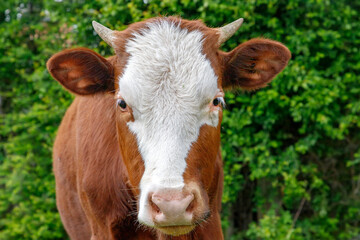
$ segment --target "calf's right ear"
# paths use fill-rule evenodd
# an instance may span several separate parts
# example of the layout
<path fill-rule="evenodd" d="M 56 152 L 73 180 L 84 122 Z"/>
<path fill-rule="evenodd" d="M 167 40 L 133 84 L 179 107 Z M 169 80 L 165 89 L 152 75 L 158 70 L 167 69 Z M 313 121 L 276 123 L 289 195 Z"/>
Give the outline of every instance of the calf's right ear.
<path fill-rule="evenodd" d="M 69 91 L 79 95 L 87 95 L 99 92 L 110 91 L 114 90 L 114 76 L 113 66 L 104 58 L 90 49 L 82 48 L 77 48 L 75 49 L 65 50 L 56 54 L 49 59 L 47 63 L 47 68 L 51 75 Z"/>

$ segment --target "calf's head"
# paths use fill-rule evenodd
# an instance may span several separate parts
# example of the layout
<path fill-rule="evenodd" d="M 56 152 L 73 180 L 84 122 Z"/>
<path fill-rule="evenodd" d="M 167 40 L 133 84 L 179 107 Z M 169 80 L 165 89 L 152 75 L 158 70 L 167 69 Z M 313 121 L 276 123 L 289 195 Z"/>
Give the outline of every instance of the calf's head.
<path fill-rule="evenodd" d="M 106 59 L 88 49 L 81 48 L 63 51 L 55 55 L 49 60 L 47 65 L 50 72 L 65 88 L 78 95 L 95 94 L 99 92 L 107 92 L 114 95 L 114 103 L 117 119 L 115 124 L 118 134 L 119 145 L 134 193 L 138 198 L 138 221 L 172 236 L 186 234 L 211 215 L 218 187 L 219 163 L 220 129 L 224 100 L 224 89 L 237 88 L 251 90 L 263 87 L 273 79 L 286 65 L 291 55 L 288 49 L 281 43 L 266 39 L 253 39 L 241 44 L 230 52 L 221 52 L 219 46 L 241 26 L 242 18 L 225 27 L 215 29 L 206 27 L 201 21 L 189 21 L 172 17 L 167 18 L 155 18 L 130 25 L 125 31 L 113 31 L 93 21 L 94 30 L 115 50 L 116 56 Z"/>

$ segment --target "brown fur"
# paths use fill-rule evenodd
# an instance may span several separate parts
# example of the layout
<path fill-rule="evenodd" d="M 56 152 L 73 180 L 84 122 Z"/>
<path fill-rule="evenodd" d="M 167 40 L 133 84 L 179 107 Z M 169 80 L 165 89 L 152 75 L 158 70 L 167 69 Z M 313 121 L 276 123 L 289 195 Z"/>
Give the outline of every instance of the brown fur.
<path fill-rule="evenodd" d="M 278 42 L 272 40 L 259 38 L 257 39 L 252 39 L 240 45 L 229 53 L 221 53 L 226 64 L 223 88 L 233 88 L 240 87 L 246 90 L 252 90 L 264 87 L 280 72 L 284 69 L 291 57 L 291 53 L 285 46 Z"/>
<path fill-rule="evenodd" d="M 56 182 L 57 204 L 63 223 L 71 239 L 164 239 L 223 239 L 220 220 L 221 201 L 223 178 L 220 150 L 220 128 L 222 112 L 220 112 L 219 124 L 216 128 L 205 125 L 201 127 L 198 139 L 192 146 L 187 158 L 187 167 L 184 174 L 185 189 L 195 189 L 195 199 L 191 206 L 194 211 L 195 219 L 199 221 L 195 230 L 186 235 L 177 237 L 164 235 L 158 231 L 139 226 L 136 219 L 137 209 L 137 198 L 141 192 L 138 188 L 144 169 L 144 164 L 138 149 L 135 136 L 129 131 L 126 122 L 134 120 L 130 111 L 120 111 L 112 93 L 119 88 L 115 80 L 121 75 L 129 57 L 125 50 L 125 42 L 132 37 L 133 32 L 146 28 L 146 22 L 158 21 L 163 18 L 154 18 L 143 22 L 133 24 L 121 32 L 116 32 L 115 49 L 116 55 L 107 59 L 88 49 L 82 48 L 64 51 L 55 55 L 49 60 L 47 65 L 50 72 L 65 88 L 78 95 L 64 117 L 58 132 L 53 153 Z M 290 52 L 280 43 L 264 39 L 255 39 L 240 45 L 228 54 L 218 50 L 218 35 L 216 30 L 208 28 L 200 21 L 189 21 L 173 17 L 165 18 L 178 24 L 189 31 L 199 30 L 204 34 L 204 45 L 203 52 L 209 60 L 218 78 L 218 89 L 236 87 L 251 89 L 263 87 L 280 71 L 285 67 L 290 57 Z"/>
<path fill-rule="evenodd" d="M 113 66 L 105 59 L 98 54 L 86 48 L 79 48 L 77 49 L 65 50 L 54 55 L 48 62 L 47 67 L 52 76 L 56 79 L 66 88 L 76 94 L 83 95 L 93 94 L 100 91 L 113 90 L 114 83 L 113 72 Z M 52 59 L 56 59 L 56 61 L 52 61 Z"/>

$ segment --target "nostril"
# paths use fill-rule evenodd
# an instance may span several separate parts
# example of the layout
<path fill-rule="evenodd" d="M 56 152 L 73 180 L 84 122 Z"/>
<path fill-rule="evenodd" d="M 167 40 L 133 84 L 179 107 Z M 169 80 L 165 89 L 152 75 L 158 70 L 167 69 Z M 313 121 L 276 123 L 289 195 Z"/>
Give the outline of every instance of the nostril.
<path fill-rule="evenodd" d="M 193 198 L 186 209 L 186 212 L 192 212 L 193 211 L 195 206 L 195 202 Z"/>
<path fill-rule="evenodd" d="M 156 205 L 156 201 L 158 204 L 160 201 L 160 199 L 152 197 L 148 199 L 150 200 L 149 201 L 150 205 L 154 212 L 158 214 L 162 212 L 161 211 L 157 204 Z"/>
<path fill-rule="evenodd" d="M 187 196 L 184 200 L 186 203 L 186 211 L 191 211 L 195 204 L 193 203 L 195 202 L 194 199 L 195 198 L 194 194 L 191 194 Z"/>

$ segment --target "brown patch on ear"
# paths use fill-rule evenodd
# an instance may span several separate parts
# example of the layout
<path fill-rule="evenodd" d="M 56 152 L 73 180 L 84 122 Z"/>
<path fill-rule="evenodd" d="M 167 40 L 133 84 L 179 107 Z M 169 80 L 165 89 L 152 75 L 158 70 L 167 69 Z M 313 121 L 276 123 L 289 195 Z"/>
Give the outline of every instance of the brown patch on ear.
<path fill-rule="evenodd" d="M 261 39 L 257 38 L 248 41 L 240 45 L 232 51 L 228 53 L 221 53 L 223 56 L 225 67 L 224 65 L 223 87 L 228 89 L 231 88 L 241 88 L 245 90 L 252 90 L 264 87 L 280 72 L 284 69 L 291 57 L 291 54 L 287 47 L 278 42 L 266 39 Z"/>
<path fill-rule="evenodd" d="M 47 63 L 47 67 L 50 74 L 68 90 L 76 94 L 83 95 L 93 94 L 97 92 L 110 91 L 114 90 L 114 79 L 113 66 L 104 58 L 90 49 L 82 48 L 77 48 L 75 49 L 65 50 L 52 56 Z"/>

